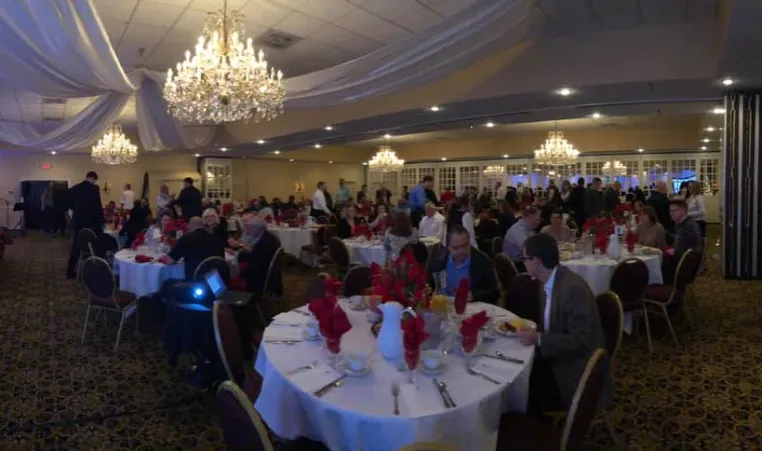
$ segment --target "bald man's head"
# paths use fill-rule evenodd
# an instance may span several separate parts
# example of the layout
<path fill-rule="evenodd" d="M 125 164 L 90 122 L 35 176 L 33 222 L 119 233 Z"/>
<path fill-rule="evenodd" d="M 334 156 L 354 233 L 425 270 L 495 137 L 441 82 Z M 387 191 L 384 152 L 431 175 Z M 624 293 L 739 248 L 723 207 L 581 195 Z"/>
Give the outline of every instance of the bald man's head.
<path fill-rule="evenodd" d="M 656 181 L 655 187 L 656 191 L 657 191 L 663 194 L 667 194 L 667 186 L 666 182 L 662 181 L 658 181 L 657 183 Z"/>
<path fill-rule="evenodd" d="M 204 228 L 203 219 L 200 217 L 196 216 L 189 218 L 188 225 L 188 231 L 190 232 L 200 228 Z"/>

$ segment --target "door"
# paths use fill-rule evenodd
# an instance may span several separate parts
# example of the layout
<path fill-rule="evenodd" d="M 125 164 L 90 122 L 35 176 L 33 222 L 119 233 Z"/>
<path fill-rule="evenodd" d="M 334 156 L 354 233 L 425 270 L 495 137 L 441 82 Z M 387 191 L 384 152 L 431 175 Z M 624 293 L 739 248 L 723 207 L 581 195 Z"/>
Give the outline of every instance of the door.
<path fill-rule="evenodd" d="M 30 229 L 42 229 L 44 224 L 44 220 L 42 212 L 42 199 L 45 192 L 50 188 L 52 182 L 54 190 L 53 201 L 60 202 L 56 193 L 66 190 L 68 187 L 68 181 L 56 181 L 44 180 L 42 181 L 21 181 L 21 194 L 24 200 L 24 220 L 25 228 Z"/>

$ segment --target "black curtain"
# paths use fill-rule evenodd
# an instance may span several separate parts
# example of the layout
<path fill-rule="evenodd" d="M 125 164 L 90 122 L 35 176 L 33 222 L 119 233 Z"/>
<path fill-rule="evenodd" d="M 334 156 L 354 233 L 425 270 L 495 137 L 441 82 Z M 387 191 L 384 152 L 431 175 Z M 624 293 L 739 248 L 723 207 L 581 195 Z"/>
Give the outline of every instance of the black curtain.
<path fill-rule="evenodd" d="M 49 188 L 49 183 L 54 182 L 54 189 L 60 190 L 67 188 L 69 182 L 63 181 L 21 181 L 21 194 L 23 197 L 25 206 L 24 211 L 24 221 L 26 229 L 41 229 L 44 225 L 44 221 L 42 209 L 42 199 L 43 195 Z M 54 202 L 57 200 L 54 195 Z"/>
<path fill-rule="evenodd" d="M 141 195 L 141 199 L 149 199 L 149 176 L 147 172 L 145 172 L 143 177 L 143 181 Z"/>

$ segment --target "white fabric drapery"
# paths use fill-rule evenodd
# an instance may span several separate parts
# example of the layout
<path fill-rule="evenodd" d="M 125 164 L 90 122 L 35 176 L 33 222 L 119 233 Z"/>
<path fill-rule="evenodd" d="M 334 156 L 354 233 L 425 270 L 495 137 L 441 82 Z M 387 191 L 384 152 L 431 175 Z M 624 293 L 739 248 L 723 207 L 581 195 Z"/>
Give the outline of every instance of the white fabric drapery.
<path fill-rule="evenodd" d="M 474 5 L 426 30 L 364 56 L 337 66 L 285 80 L 287 95 L 286 107 L 319 107 L 339 104 L 401 91 L 445 77 L 501 50 L 519 43 L 528 34 L 530 10 L 532 2 L 528 0 L 478 0 Z"/>

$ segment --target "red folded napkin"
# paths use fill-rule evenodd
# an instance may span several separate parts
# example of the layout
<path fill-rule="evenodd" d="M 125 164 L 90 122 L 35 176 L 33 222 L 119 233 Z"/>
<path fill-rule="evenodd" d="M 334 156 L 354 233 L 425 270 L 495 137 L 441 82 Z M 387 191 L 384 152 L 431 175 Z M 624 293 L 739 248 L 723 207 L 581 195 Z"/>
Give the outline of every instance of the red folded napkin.
<path fill-rule="evenodd" d="M 636 233 L 632 231 L 628 231 L 625 238 L 628 251 L 628 252 L 632 253 L 634 250 L 634 248 L 638 238 Z"/>
<path fill-rule="evenodd" d="M 321 334 L 326 339 L 326 346 L 331 353 L 336 354 L 340 353 L 340 341 L 342 336 L 352 328 L 345 311 L 335 304 L 332 310 L 323 312 L 322 316 L 318 317 L 318 321 Z"/>
<path fill-rule="evenodd" d="M 409 369 L 414 370 L 420 357 L 420 345 L 431 335 L 425 331 L 425 322 L 423 316 L 419 316 L 409 318 L 402 323 L 403 335 L 403 340 L 405 355 L 404 357 Z"/>
<path fill-rule="evenodd" d="M 269 215 L 265 218 L 265 219 L 268 224 L 272 224 L 273 222 L 273 217 Z"/>
<path fill-rule="evenodd" d="M 335 297 L 331 296 L 327 296 L 322 298 L 311 299 L 308 305 L 309 310 L 315 318 L 319 321 L 321 317 L 325 316 L 333 311 L 336 306 L 337 301 Z"/>
<path fill-rule="evenodd" d="M 370 267 L 371 271 L 371 279 L 374 279 L 378 277 L 382 274 L 383 270 L 383 269 L 380 265 L 375 262 L 373 262 Z"/>
<path fill-rule="evenodd" d="M 470 290 L 470 284 L 469 279 L 464 277 L 460 281 L 458 286 L 455 291 L 454 307 L 457 314 L 461 315 L 465 312 L 466 306 L 468 299 L 468 294 Z"/>
<path fill-rule="evenodd" d="M 466 352 L 472 352 L 476 346 L 478 341 L 478 334 L 480 329 L 486 325 L 489 319 L 485 311 L 481 311 L 463 320 L 460 329 L 463 347 Z"/>
<path fill-rule="evenodd" d="M 134 259 L 136 263 L 147 263 L 155 261 L 152 257 L 141 254 L 137 254 Z"/>
<path fill-rule="evenodd" d="M 338 296 L 341 291 L 343 284 L 341 281 L 328 277 L 324 280 L 324 288 L 327 295 L 334 297 Z"/>

